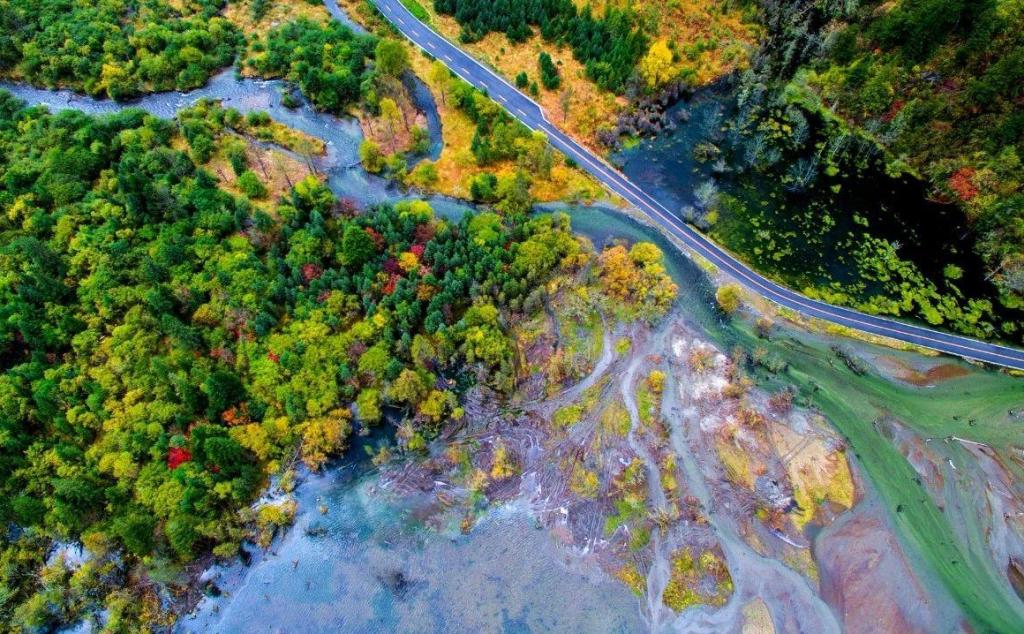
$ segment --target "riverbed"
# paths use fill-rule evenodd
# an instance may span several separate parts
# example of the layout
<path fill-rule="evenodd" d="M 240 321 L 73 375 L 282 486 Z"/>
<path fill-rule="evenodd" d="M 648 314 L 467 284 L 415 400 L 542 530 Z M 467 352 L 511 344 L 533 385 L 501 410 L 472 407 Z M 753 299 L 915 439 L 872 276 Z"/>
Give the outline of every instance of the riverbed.
<path fill-rule="evenodd" d="M 180 620 L 180 632 L 380 632 L 585 631 L 628 632 L 643 629 L 635 598 L 628 589 L 608 578 L 586 558 L 563 548 L 548 531 L 539 530 L 526 508 L 513 504 L 493 510 L 466 536 L 455 526 L 428 529 L 418 518 L 431 501 L 414 495 L 394 497 L 380 487 L 375 471 L 351 462 L 328 469 L 323 475 L 308 475 L 296 492 L 300 510 L 294 527 L 248 568 L 238 564 L 208 573 L 227 594 L 204 599 L 195 613 Z"/>

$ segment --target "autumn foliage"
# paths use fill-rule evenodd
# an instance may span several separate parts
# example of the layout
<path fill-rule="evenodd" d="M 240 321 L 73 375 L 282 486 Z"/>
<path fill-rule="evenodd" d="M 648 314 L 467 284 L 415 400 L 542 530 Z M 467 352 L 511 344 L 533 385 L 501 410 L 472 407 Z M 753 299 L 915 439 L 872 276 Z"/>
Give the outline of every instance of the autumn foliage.
<path fill-rule="evenodd" d="M 643 315 L 652 317 L 663 313 L 676 298 L 678 288 L 665 271 L 662 252 L 652 243 L 640 242 L 628 250 L 624 246 L 618 245 L 605 250 L 600 257 L 600 279 L 603 289 L 612 299 L 619 300 L 640 311 Z"/>
<path fill-rule="evenodd" d="M 188 449 L 181 447 L 172 447 L 168 450 L 167 463 L 168 469 L 173 470 L 185 463 L 191 461 L 192 456 Z"/>

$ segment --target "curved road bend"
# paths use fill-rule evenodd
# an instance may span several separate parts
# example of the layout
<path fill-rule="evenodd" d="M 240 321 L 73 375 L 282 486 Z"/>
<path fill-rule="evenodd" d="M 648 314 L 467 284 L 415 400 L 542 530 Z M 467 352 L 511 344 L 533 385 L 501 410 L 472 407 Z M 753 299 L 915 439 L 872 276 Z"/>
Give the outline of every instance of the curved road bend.
<path fill-rule="evenodd" d="M 797 311 L 803 315 L 942 352 L 1005 367 L 1024 370 L 1024 351 L 872 315 L 810 299 L 757 273 L 706 237 L 680 220 L 668 209 L 599 157 L 579 144 L 548 121 L 539 105 L 493 71 L 418 20 L 397 0 L 372 0 L 378 9 L 407 38 L 424 51 L 442 61 L 459 77 L 487 93 L 529 128 L 546 133 L 551 145 L 568 156 L 612 191 L 632 204 L 663 229 L 753 291 L 780 305 Z"/>

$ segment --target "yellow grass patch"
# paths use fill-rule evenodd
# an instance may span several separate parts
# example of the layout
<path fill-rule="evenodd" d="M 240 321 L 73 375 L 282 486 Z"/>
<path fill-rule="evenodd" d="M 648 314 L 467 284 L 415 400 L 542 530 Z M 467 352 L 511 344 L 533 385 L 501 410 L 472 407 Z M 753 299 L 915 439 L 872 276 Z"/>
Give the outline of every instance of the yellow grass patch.
<path fill-rule="evenodd" d="M 723 440 L 718 440 L 715 445 L 716 452 L 729 480 L 739 486 L 752 490 L 754 486 L 754 479 L 749 461 L 751 455 L 734 444 Z"/>
<path fill-rule="evenodd" d="M 793 518 L 795 526 L 800 530 L 813 519 L 819 506 L 825 502 L 831 502 L 850 509 L 855 502 L 855 489 L 847 460 L 843 452 L 829 450 L 821 439 L 806 435 L 801 435 L 782 425 L 770 424 L 771 431 L 769 435 L 778 454 L 787 459 L 786 468 L 793 488 L 794 498 L 801 508 L 800 513 Z"/>
<path fill-rule="evenodd" d="M 809 549 L 797 549 L 790 552 L 783 557 L 783 563 L 787 566 L 799 573 L 815 584 L 819 583 L 819 571 L 816 563 Z"/>
<path fill-rule="evenodd" d="M 269 30 L 287 22 L 300 18 L 304 18 L 321 23 L 327 23 L 331 18 L 330 14 L 322 4 L 311 4 L 303 0 L 267 0 L 267 9 L 259 21 L 254 20 L 252 8 L 254 0 L 239 0 L 225 5 L 222 15 L 241 29 L 251 42 L 258 40 Z"/>
<path fill-rule="evenodd" d="M 504 33 L 491 33 L 478 42 L 462 46 L 478 59 L 495 69 L 511 82 L 521 72 L 526 72 L 531 81 L 539 81 L 538 58 L 541 52 L 547 52 L 558 68 L 563 83 L 558 90 L 550 91 L 541 87 L 538 95 L 534 98 L 542 107 L 550 120 L 577 138 L 591 143 L 599 127 L 614 122 L 627 104 L 626 100 L 598 87 L 586 77 L 584 66 L 576 61 L 569 47 L 558 47 L 537 35 L 520 44 L 511 45 Z M 435 26 L 448 38 L 456 42 L 461 29 L 452 17 L 436 16 Z"/>
<path fill-rule="evenodd" d="M 615 573 L 616 577 L 638 596 L 642 596 L 646 591 L 646 578 L 641 574 L 633 563 L 627 563 Z"/>
<path fill-rule="evenodd" d="M 244 143 L 248 167 L 261 181 L 267 189 L 267 196 L 261 200 L 251 202 L 270 211 L 279 197 L 287 194 L 294 184 L 312 173 L 311 160 L 313 156 L 322 155 L 326 149 L 323 141 L 273 120 L 261 125 L 250 125 L 244 118 L 235 132 L 225 131 L 218 139 L 217 150 L 211 159 L 204 167 L 217 177 L 218 181 L 229 191 L 236 194 L 243 194 L 236 184 L 237 178 L 227 156 L 229 141 L 240 140 Z M 181 138 L 177 143 L 182 151 L 188 151 L 188 144 Z"/>
<path fill-rule="evenodd" d="M 476 128 L 475 123 L 464 113 L 450 104 L 437 87 L 429 80 L 431 60 L 410 44 L 408 44 L 412 69 L 419 77 L 424 79 L 432 93 L 442 122 L 442 151 L 435 164 L 439 178 L 433 189 L 442 194 L 465 199 L 469 197 L 470 184 L 475 176 L 484 172 L 494 172 L 499 178 L 511 176 L 516 172 L 516 165 L 510 161 L 502 162 L 483 168 L 479 167 L 470 148 Z M 566 164 L 564 157 L 558 154 L 549 179 L 534 178 L 531 193 L 540 202 L 569 200 L 592 201 L 606 196 L 603 187 L 587 174 Z"/>
<path fill-rule="evenodd" d="M 258 126 L 247 126 L 241 131 L 263 141 L 268 141 L 304 156 L 322 155 L 326 149 L 324 141 L 276 121 L 271 120 L 269 124 Z"/>

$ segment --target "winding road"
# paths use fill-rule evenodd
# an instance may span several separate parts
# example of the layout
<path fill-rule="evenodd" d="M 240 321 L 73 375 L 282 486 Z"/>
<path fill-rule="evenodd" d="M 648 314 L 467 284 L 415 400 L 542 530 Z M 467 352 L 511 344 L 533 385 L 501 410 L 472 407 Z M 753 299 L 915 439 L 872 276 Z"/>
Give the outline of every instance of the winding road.
<path fill-rule="evenodd" d="M 594 153 L 579 144 L 548 120 L 539 105 L 495 72 L 417 19 L 397 0 L 372 0 L 380 12 L 409 40 L 430 55 L 442 61 L 463 80 L 486 92 L 526 126 L 546 134 L 551 145 L 569 157 L 609 189 L 633 205 L 669 234 L 737 280 L 747 288 L 780 305 L 798 312 L 803 315 L 942 352 L 1003 367 L 1024 370 L 1024 351 L 872 315 L 810 299 L 757 273 L 702 234 L 680 220 L 667 208 Z"/>

